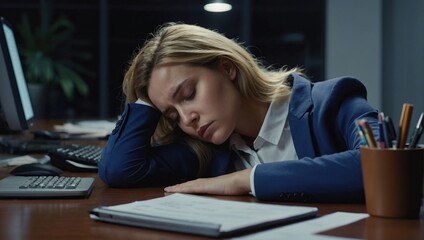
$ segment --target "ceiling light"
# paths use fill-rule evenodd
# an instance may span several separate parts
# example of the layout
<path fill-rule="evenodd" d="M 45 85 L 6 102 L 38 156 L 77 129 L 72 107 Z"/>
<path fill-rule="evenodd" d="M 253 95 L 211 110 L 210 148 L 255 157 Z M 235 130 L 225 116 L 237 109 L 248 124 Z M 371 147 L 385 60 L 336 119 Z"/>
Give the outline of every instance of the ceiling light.
<path fill-rule="evenodd" d="M 228 3 L 220 1 L 216 1 L 204 5 L 204 10 L 208 11 L 209 12 L 224 12 L 229 11 L 232 9 L 232 5 Z"/>

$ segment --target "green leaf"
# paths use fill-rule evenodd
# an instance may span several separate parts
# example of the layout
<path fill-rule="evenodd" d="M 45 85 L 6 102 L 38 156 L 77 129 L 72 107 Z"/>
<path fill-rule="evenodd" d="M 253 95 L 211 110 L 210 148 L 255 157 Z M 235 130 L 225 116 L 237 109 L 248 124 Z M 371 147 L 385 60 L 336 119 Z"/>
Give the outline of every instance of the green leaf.
<path fill-rule="evenodd" d="M 76 89 L 80 94 L 84 96 L 88 94 L 89 90 L 88 86 L 76 72 L 69 68 L 63 65 L 59 64 L 55 64 L 56 68 L 58 71 L 60 79 L 60 84 L 65 95 L 68 99 L 68 100 L 72 100 L 74 96 L 74 90 L 76 87 Z"/>
<path fill-rule="evenodd" d="M 81 95 L 86 96 L 87 96 L 89 92 L 89 88 L 85 81 L 80 77 L 77 74 L 74 79 L 74 82 L 77 90 Z"/>
<path fill-rule="evenodd" d="M 58 72 L 58 76 L 60 79 L 60 85 L 64 93 L 65 97 L 69 100 L 73 99 L 74 86 L 71 74 L 70 73 L 66 67 L 60 65 L 56 65 Z"/>
<path fill-rule="evenodd" d="M 66 17 L 62 16 L 56 20 L 50 27 L 48 32 L 49 34 L 52 47 L 56 47 L 59 44 L 66 41 L 71 38 L 71 37 L 74 32 L 74 26 Z"/>
<path fill-rule="evenodd" d="M 54 81 L 55 75 L 54 63 L 51 59 L 47 57 L 41 52 L 36 52 L 26 59 L 27 63 L 28 70 L 27 71 L 29 75 L 29 79 L 33 79 L 34 81 L 33 82 L 49 83 L 53 81 Z"/>

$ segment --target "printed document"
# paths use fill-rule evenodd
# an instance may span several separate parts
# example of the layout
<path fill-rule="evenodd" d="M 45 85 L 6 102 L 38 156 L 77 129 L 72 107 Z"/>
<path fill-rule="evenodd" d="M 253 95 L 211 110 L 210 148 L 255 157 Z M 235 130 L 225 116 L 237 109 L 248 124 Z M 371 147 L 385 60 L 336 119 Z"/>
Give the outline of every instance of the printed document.
<path fill-rule="evenodd" d="M 298 221 L 316 216 L 317 208 L 313 207 L 294 206 L 290 206 L 259 203 L 222 200 L 216 198 L 184 194 L 177 193 L 163 197 L 154 199 L 107 207 L 99 207 L 92 210 L 91 217 L 96 220 L 125 224 L 143 227 L 147 227 L 205 235 L 214 236 L 222 236 L 235 234 L 266 227 L 277 226 Z"/>

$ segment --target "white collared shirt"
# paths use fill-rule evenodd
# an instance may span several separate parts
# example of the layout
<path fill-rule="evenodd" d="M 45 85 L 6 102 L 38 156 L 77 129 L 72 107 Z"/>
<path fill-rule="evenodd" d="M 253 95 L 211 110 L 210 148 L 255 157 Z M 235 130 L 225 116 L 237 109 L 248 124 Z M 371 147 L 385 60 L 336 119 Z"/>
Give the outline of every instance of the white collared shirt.
<path fill-rule="evenodd" d="M 253 168 L 250 177 L 252 195 L 255 195 L 254 176 L 256 165 L 264 163 L 298 159 L 294 146 L 288 121 L 287 121 L 289 101 L 281 100 L 274 100 L 271 103 L 259 133 L 253 143 L 253 149 L 250 148 L 240 135 L 235 133 L 230 136 L 230 146 L 232 150 L 236 152 L 239 158 L 234 159 L 234 163 L 236 171 L 248 168 Z"/>

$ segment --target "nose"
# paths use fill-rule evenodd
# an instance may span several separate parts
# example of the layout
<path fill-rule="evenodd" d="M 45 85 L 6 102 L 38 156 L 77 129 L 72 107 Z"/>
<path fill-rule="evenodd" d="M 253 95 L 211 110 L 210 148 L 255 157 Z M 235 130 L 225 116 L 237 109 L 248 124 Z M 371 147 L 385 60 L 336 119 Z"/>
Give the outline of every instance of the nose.
<path fill-rule="evenodd" d="M 185 108 L 183 107 L 179 109 L 179 112 L 181 124 L 188 126 L 195 126 L 198 120 L 198 114 L 194 111 L 193 111 L 188 108 Z"/>

